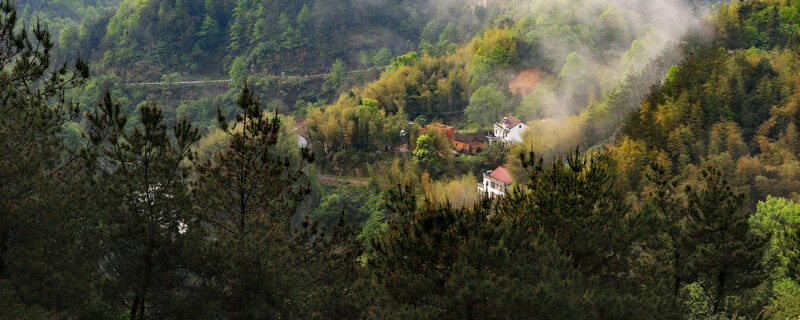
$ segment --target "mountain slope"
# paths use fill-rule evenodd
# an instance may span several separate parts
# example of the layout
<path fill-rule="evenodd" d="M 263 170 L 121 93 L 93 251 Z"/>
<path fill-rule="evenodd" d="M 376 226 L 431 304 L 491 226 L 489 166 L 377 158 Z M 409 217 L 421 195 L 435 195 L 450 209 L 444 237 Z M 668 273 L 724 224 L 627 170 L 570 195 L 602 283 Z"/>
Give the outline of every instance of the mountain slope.
<path fill-rule="evenodd" d="M 754 202 L 771 195 L 800 199 L 800 79 L 796 71 L 800 66 L 800 56 L 797 52 L 798 38 L 795 30 L 800 30 L 800 1 L 748 1 L 725 8 L 717 17 L 716 43 L 698 48 L 681 63 L 672 68 L 663 84 L 654 88 L 641 104 L 640 108 L 624 126 L 624 139 L 617 145 L 621 154 L 640 154 L 640 161 L 626 162 L 643 164 L 650 160 L 660 160 L 686 181 L 697 179 L 699 169 L 710 163 L 722 168 L 740 190 L 747 193 Z M 634 166 L 626 170 L 636 171 L 643 168 Z"/>

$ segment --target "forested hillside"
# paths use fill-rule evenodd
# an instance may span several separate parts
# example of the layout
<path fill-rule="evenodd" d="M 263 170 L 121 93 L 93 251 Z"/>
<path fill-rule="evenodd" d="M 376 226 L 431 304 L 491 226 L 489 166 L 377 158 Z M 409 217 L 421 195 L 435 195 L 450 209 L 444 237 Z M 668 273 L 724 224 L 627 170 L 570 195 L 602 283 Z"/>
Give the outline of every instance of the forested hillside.
<path fill-rule="evenodd" d="M 692 168 L 701 167 L 707 163 L 714 164 L 725 172 L 739 188 L 755 201 L 772 195 L 796 198 L 800 195 L 800 143 L 798 131 L 800 116 L 797 107 L 799 89 L 796 71 L 800 60 L 795 49 L 800 22 L 798 3 L 785 3 L 754 2 L 734 5 L 724 10 L 717 19 L 718 35 L 715 44 L 697 48 L 687 59 L 670 69 L 663 84 L 653 89 L 644 100 L 638 112 L 633 114 L 623 131 L 625 137 L 619 147 L 627 149 L 622 153 L 640 152 L 649 155 L 647 162 L 661 156 L 679 176 L 689 177 L 696 173 Z"/>
<path fill-rule="evenodd" d="M 87 20 L 94 20 L 113 11 L 116 6 L 122 1 L 120 0 L 56 0 L 52 1 L 48 0 L 17 0 L 16 3 L 19 7 L 20 17 L 31 24 L 38 20 L 47 25 L 53 35 L 58 36 L 62 30 L 74 28 L 80 25 Z"/>
<path fill-rule="evenodd" d="M 373 66 L 384 67 L 395 54 L 409 50 L 419 41 L 423 30 L 428 22 L 433 22 L 439 11 L 463 15 L 463 22 L 452 24 L 442 46 L 467 36 L 481 23 L 469 7 L 406 0 L 379 2 L 342 0 L 338 1 L 234 1 L 126 0 L 121 3 L 112 17 L 101 19 L 99 28 L 72 30 L 62 37 L 65 52 L 89 54 L 94 60 L 102 60 L 105 70 L 113 71 L 127 79 L 159 79 L 162 74 L 177 72 L 199 75 L 224 75 L 235 59 L 240 59 L 250 72 L 280 74 L 307 74 L 325 72 L 338 58 L 350 66 L 364 68 Z M 440 32 L 441 27 L 434 24 L 430 26 L 432 32 Z"/>
<path fill-rule="evenodd" d="M 0 1 L 0 217 L 0 319 L 799 319 L 800 311 L 800 0 L 694 1 L 662 0 L 441 0 L 226 0 Z M 39 14 L 52 30 L 26 23 Z M 212 79 L 222 82 L 184 83 L 180 81 Z"/>

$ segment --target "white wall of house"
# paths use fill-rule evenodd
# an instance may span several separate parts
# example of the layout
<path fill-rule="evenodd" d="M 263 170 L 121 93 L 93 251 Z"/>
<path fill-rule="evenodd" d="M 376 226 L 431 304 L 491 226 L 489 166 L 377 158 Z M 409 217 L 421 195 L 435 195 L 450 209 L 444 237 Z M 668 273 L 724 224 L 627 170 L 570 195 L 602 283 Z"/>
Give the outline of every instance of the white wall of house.
<path fill-rule="evenodd" d="M 505 140 L 510 143 L 518 143 L 522 142 L 522 136 L 525 131 L 529 128 L 527 125 L 521 123 L 512 128 L 510 128 Z"/>
<path fill-rule="evenodd" d="M 520 123 L 513 127 L 509 128 L 501 124 L 494 124 L 494 134 L 497 139 L 501 142 L 505 144 L 510 143 L 518 143 L 522 142 L 522 136 L 525 131 L 529 128 L 526 124 Z"/>
<path fill-rule="evenodd" d="M 303 148 L 304 147 L 308 147 L 309 144 L 308 143 L 307 139 L 302 136 L 303 135 L 297 134 L 296 136 L 296 140 L 299 147 Z"/>
<path fill-rule="evenodd" d="M 501 127 L 498 125 L 494 125 L 494 136 L 498 138 L 504 138 L 505 134 L 505 130 Z"/>
<path fill-rule="evenodd" d="M 481 192 L 491 197 L 504 197 L 506 194 L 507 185 L 501 182 L 491 178 L 487 176 L 484 176 L 483 183 L 479 190 Z"/>

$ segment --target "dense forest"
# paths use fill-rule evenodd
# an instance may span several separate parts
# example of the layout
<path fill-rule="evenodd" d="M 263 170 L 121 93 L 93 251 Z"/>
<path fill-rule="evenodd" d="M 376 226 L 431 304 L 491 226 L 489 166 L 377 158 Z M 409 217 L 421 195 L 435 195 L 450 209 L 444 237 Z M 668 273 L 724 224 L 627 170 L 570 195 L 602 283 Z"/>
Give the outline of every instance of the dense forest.
<path fill-rule="evenodd" d="M 100 0 L 0 1 L 0 317 L 8 319 L 800 319 L 800 0 L 701 1 L 589 0 L 290 0 Z M 489 196 L 487 182 L 511 179 L 502 196 Z M 506 122 L 521 129 L 518 140 L 496 135 Z"/>

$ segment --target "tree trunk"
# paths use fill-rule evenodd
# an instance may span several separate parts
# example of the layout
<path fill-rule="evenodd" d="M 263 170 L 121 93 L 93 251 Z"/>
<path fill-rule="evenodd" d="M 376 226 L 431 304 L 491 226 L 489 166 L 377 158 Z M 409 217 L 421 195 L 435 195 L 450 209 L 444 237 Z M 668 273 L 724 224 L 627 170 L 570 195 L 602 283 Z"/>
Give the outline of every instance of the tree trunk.
<path fill-rule="evenodd" d="M 714 315 L 718 314 L 720 308 L 721 302 L 725 299 L 724 285 L 725 287 L 726 276 L 724 272 L 720 272 L 717 277 L 717 282 L 716 295 L 713 308 L 713 313 Z"/>
<path fill-rule="evenodd" d="M 131 306 L 130 315 L 130 319 L 133 320 L 137 320 L 138 318 L 139 304 L 140 300 L 140 296 L 137 292 L 134 296 L 133 302 Z"/>
<path fill-rule="evenodd" d="M 9 238 L 8 232 L 0 232 L 0 279 L 4 279 L 7 275 L 6 254 L 7 254 L 9 245 Z"/>
<path fill-rule="evenodd" d="M 674 269 L 673 290 L 673 295 L 677 298 L 679 294 L 680 286 L 681 282 L 679 264 L 680 266 L 680 254 L 677 249 L 673 251 L 674 264 L 673 269 Z"/>

